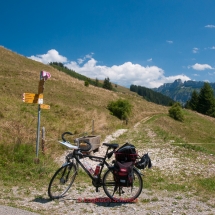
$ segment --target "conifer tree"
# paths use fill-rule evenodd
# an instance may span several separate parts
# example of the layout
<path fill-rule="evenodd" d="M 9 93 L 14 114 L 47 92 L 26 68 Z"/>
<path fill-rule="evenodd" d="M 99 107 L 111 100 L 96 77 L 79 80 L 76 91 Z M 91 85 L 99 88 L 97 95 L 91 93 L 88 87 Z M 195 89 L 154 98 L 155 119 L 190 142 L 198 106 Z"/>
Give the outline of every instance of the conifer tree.
<path fill-rule="evenodd" d="M 198 102 L 197 111 L 203 114 L 209 115 L 212 116 L 214 115 L 215 105 L 214 93 L 212 88 L 209 83 L 207 83 L 205 82 L 203 87 L 201 89 L 198 98 Z"/>
<path fill-rule="evenodd" d="M 103 88 L 110 90 L 114 89 L 113 88 L 109 78 L 108 76 L 107 79 L 106 77 L 103 84 Z"/>
<path fill-rule="evenodd" d="M 95 86 L 99 86 L 99 82 L 97 78 L 96 78 L 95 82 Z"/>
<path fill-rule="evenodd" d="M 195 89 L 192 93 L 191 98 L 189 101 L 189 106 L 191 109 L 196 111 L 197 110 L 198 102 L 198 96 L 199 96 L 196 90 Z"/>

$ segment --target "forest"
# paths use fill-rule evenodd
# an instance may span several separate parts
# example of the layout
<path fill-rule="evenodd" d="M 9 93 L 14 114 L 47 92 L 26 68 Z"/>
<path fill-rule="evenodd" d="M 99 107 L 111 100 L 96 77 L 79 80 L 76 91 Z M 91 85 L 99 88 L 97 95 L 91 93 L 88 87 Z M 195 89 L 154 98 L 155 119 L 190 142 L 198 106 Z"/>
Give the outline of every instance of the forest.
<path fill-rule="evenodd" d="M 171 105 L 176 102 L 172 99 L 160 93 L 154 91 L 148 88 L 140 86 L 132 85 L 130 87 L 130 91 L 135 92 L 139 95 L 143 97 L 145 100 L 158 104 L 166 106 L 171 106 Z"/>

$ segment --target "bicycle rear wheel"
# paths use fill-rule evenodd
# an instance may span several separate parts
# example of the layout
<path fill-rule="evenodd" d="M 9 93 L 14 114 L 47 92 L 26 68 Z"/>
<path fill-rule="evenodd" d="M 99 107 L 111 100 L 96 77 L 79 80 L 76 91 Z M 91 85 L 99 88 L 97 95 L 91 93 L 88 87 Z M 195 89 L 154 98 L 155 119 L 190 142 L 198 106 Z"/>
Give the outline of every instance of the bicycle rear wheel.
<path fill-rule="evenodd" d="M 69 163 L 65 165 L 58 169 L 52 178 L 49 184 L 48 190 L 48 194 L 51 199 L 55 199 L 63 197 L 68 190 L 69 190 L 73 183 L 77 174 L 77 168 L 75 164 L 73 163 Z"/>
<path fill-rule="evenodd" d="M 127 187 L 121 186 L 116 183 L 114 179 L 113 171 L 109 169 L 104 175 L 103 180 L 103 187 L 104 191 L 109 198 L 115 202 L 131 202 L 135 200 L 141 193 L 143 188 L 143 183 L 142 178 L 139 172 L 135 169 L 133 169 L 133 185 L 129 187 Z"/>

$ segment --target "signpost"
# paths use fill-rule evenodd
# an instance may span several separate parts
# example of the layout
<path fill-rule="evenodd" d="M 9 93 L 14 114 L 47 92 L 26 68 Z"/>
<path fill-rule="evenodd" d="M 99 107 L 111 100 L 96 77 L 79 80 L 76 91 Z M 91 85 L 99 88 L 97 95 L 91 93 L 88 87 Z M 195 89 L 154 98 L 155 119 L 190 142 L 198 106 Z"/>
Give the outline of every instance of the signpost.
<path fill-rule="evenodd" d="M 39 152 L 39 148 L 40 130 L 40 119 L 41 109 L 50 109 L 50 105 L 43 104 L 43 98 L 44 84 L 47 79 L 51 77 L 50 73 L 49 73 L 45 71 L 41 71 L 40 74 L 40 79 L 38 89 L 38 94 L 30 93 L 23 93 L 23 102 L 28 103 L 34 103 L 38 104 L 38 115 L 37 132 L 36 149 L 36 157 L 35 162 L 38 163 L 39 163 L 39 157 L 38 159 Z"/>
<path fill-rule="evenodd" d="M 42 78 L 39 82 L 38 90 L 38 94 L 42 94 L 44 90 L 44 86 L 45 80 L 43 79 Z M 40 77 L 41 77 L 41 76 L 40 75 Z"/>

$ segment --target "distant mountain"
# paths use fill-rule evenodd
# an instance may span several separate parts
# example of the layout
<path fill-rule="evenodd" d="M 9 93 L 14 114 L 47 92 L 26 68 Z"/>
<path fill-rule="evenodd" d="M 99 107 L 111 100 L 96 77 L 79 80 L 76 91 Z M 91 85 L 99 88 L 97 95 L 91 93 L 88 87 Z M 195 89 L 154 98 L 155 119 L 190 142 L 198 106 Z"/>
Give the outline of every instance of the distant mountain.
<path fill-rule="evenodd" d="M 204 83 L 203 81 L 192 81 L 190 80 L 183 83 L 181 79 L 177 79 L 172 83 L 166 83 L 161 86 L 157 88 L 153 88 L 152 90 L 154 90 L 156 92 L 162 93 L 162 94 L 167 96 L 173 99 L 173 100 L 181 103 L 184 104 L 189 100 L 193 91 L 196 90 L 198 93 L 202 87 L 203 87 Z M 214 91 L 215 91 L 215 83 L 210 83 L 210 84 Z"/>

